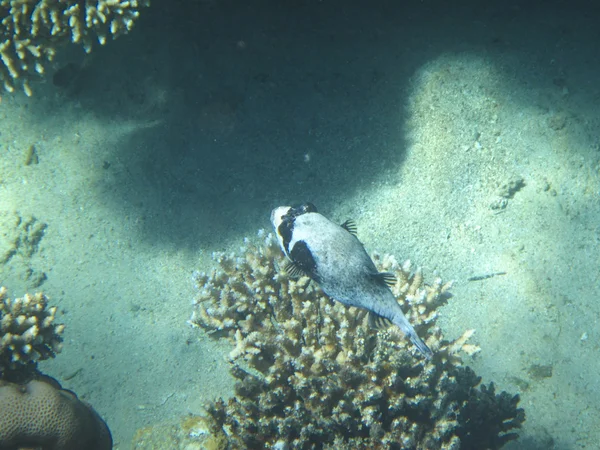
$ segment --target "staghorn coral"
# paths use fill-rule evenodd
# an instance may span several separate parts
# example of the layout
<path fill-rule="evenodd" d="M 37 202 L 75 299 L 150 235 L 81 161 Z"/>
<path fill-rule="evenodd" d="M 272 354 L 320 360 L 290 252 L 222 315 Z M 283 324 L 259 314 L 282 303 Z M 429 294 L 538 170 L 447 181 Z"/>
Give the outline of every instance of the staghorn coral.
<path fill-rule="evenodd" d="M 62 334 L 64 330 L 64 325 L 55 323 L 56 307 L 48 307 L 48 299 L 43 293 L 37 293 L 33 295 L 27 294 L 23 297 L 14 299 L 8 298 L 6 288 L 0 286 L 0 378 L 5 377 L 7 372 L 27 372 L 36 367 L 37 361 L 44 360 L 55 356 L 62 348 Z"/>
<path fill-rule="evenodd" d="M 222 429 L 228 438 L 230 448 L 432 449 L 495 449 L 518 436 L 510 431 L 519 427 L 524 420 L 524 411 L 517 408 L 519 395 L 496 394 L 494 385 L 480 385 L 480 378 L 470 369 L 462 366 L 460 352 L 475 353 L 479 348 L 466 342 L 474 331 L 470 330 L 454 342 L 445 341 L 436 322 L 437 310 L 449 297 L 449 285 L 437 279 L 430 285 L 424 284 L 421 270 L 412 271 L 409 262 L 399 265 L 393 257 L 374 255 L 374 261 L 381 270 L 393 272 L 399 279 L 393 291 L 405 308 L 407 317 L 435 354 L 431 361 L 423 361 L 396 327 L 375 331 L 366 326 L 365 312 L 330 300 L 306 278 L 294 280 L 277 271 L 282 256 L 271 236 L 261 232 L 262 243 L 255 244 L 247 240 L 239 255 L 214 254 L 219 267 L 210 273 L 194 274 L 200 290 L 190 322 L 218 336 L 226 336 L 236 344 L 230 355 L 233 375 L 237 380 L 235 397 L 226 402 L 218 400 L 207 407 L 216 429 Z"/>
<path fill-rule="evenodd" d="M 16 384 L 0 380 L 0 449 L 41 448 L 48 450 L 110 450 L 112 446 L 112 437 L 106 424 L 91 406 L 79 400 L 73 392 L 62 389 L 56 380 L 45 376 L 24 384 Z"/>
<path fill-rule="evenodd" d="M 104 45 L 109 36 L 115 38 L 129 31 L 138 17 L 140 8 L 150 5 L 148 0 L 0 0 L 0 19 L 2 26 L 0 30 L 0 81 L 6 91 L 13 92 L 16 86 L 21 86 L 27 95 L 31 95 L 30 81 L 44 74 L 47 63 L 53 60 L 59 46 L 69 42 L 82 44 L 86 52 L 90 52 L 94 41 Z"/>

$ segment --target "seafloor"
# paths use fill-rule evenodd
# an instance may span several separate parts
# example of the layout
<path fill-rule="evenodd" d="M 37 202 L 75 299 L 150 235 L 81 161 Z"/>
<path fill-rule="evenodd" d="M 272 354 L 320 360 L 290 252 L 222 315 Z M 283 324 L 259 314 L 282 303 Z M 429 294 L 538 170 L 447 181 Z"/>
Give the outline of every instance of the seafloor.
<path fill-rule="evenodd" d="M 596 449 L 600 440 L 599 316 L 600 312 L 600 24 L 598 11 L 564 2 L 457 2 L 227 1 L 155 1 L 130 34 L 85 56 L 66 50 L 55 65 L 69 69 L 34 86 L 34 97 L 2 94 L 0 115 L 0 234 L 22 233 L 25 243 L 32 228 L 47 224 L 39 243 L 22 248 L 0 267 L 0 282 L 14 295 L 42 288 L 60 308 L 66 328 L 64 352 L 40 367 L 93 404 L 110 425 L 118 449 L 128 449 L 135 429 L 200 411 L 205 400 L 229 394 L 232 386 L 224 356 L 228 350 L 187 324 L 192 308 L 192 271 L 209 268 L 211 251 L 238 248 L 243 238 L 269 226 L 269 212 L 275 206 L 312 200 L 330 218 L 356 220 L 359 237 L 369 250 L 388 252 L 422 265 L 426 275 L 456 280 L 451 301 L 443 310 L 442 328 L 452 338 L 473 327 L 481 352 L 468 362 L 476 372 L 506 391 L 519 392 L 528 417 L 519 439 L 507 449 Z"/>

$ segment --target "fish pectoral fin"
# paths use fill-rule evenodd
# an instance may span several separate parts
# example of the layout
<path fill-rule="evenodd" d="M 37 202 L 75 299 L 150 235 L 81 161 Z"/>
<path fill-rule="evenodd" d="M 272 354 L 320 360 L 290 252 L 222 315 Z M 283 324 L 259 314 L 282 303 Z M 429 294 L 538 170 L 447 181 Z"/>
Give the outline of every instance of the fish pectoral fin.
<path fill-rule="evenodd" d="M 394 287 L 397 283 L 397 278 L 393 273 L 387 272 L 379 272 L 379 273 L 372 274 L 374 278 L 381 283 L 382 283 L 389 287 Z"/>
<path fill-rule="evenodd" d="M 303 276 L 308 276 L 305 272 L 300 265 L 291 260 L 287 260 L 284 264 L 283 267 L 283 271 L 291 278 L 299 278 Z"/>
<path fill-rule="evenodd" d="M 368 318 L 368 322 L 370 327 L 378 330 L 385 329 L 389 327 L 393 324 L 390 320 L 375 313 L 369 310 Z"/>
<path fill-rule="evenodd" d="M 357 228 L 356 224 L 353 219 L 349 219 L 340 225 L 343 228 L 351 234 L 355 236 L 357 236 Z"/>

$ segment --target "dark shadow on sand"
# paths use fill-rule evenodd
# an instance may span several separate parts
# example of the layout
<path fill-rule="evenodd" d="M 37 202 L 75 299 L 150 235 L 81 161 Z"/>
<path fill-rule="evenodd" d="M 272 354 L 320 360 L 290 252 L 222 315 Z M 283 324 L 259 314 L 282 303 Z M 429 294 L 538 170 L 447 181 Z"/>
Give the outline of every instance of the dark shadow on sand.
<path fill-rule="evenodd" d="M 569 83 L 567 74 L 545 77 L 535 72 L 536 63 L 567 57 L 578 38 L 587 37 L 560 19 L 569 6 L 559 1 L 551 5 L 557 14 L 553 22 L 548 2 L 526 6 L 520 3 L 436 2 L 294 2 L 217 0 L 206 2 L 156 0 L 143 14 L 133 33 L 95 52 L 68 80 L 59 79 L 65 101 L 76 101 L 105 120 L 150 123 L 125 138 L 103 169 L 113 171 L 113 185 L 101 191 L 115 194 L 105 201 L 143 218 L 143 238 L 191 248 L 207 248 L 253 229 L 269 226 L 268 215 L 273 206 L 310 200 L 326 213 L 343 198 L 376 183 L 398 183 L 397 169 L 405 159 L 406 140 L 405 117 L 411 78 L 424 64 L 445 53 L 472 52 L 498 64 L 498 68 L 530 80 L 532 90 L 540 83 Z M 587 57 L 581 54 L 578 61 L 583 64 Z M 587 48 L 578 46 L 580 54 Z"/>

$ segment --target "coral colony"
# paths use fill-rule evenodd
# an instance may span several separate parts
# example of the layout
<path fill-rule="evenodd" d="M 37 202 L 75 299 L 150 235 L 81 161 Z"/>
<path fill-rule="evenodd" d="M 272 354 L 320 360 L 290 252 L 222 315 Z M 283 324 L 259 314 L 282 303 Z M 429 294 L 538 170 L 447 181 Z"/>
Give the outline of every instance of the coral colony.
<path fill-rule="evenodd" d="M 378 331 L 368 326 L 364 310 L 345 306 L 326 297 L 319 288 L 306 277 L 292 279 L 278 269 L 284 262 L 281 251 L 272 236 L 260 231 L 258 243 L 247 240 L 238 255 L 213 254 L 218 266 L 210 272 L 194 275 L 199 291 L 190 322 L 219 337 L 224 336 L 235 345 L 230 354 L 232 375 L 236 378 L 235 397 L 227 401 L 219 400 L 207 406 L 213 430 L 226 436 L 229 448 L 366 449 L 494 449 L 519 436 L 511 431 L 520 427 L 525 418 L 523 410 L 517 407 L 520 398 L 504 392 L 496 394 L 493 383 L 480 385 L 481 378 L 461 363 L 461 353 L 474 354 L 480 348 L 468 343 L 472 329 L 453 341 L 445 340 L 436 322 L 438 308 L 448 300 L 450 284 L 437 279 L 427 285 L 420 269 L 413 270 L 409 261 L 401 265 L 391 256 L 372 256 L 379 270 L 393 273 L 398 281 L 392 289 L 406 316 L 434 353 L 432 360 L 425 360 L 395 326 Z"/>
<path fill-rule="evenodd" d="M 139 9 L 149 5 L 149 0 L 52 0 L 0 0 L 0 20 L 2 24 L 0 31 L 0 86 L 9 92 L 13 92 L 17 86 L 21 87 L 27 95 L 32 95 L 30 81 L 40 78 L 45 72 L 45 66 L 54 59 L 58 47 L 69 42 L 83 45 L 86 52 L 90 52 L 94 42 L 104 45 L 109 37 L 115 38 L 130 31 L 139 16 Z"/>
<path fill-rule="evenodd" d="M 82 401 L 71 391 L 63 389 L 57 381 L 37 371 L 37 362 L 55 357 L 62 347 L 64 325 L 56 323 L 56 306 L 49 307 L 47 298 L 43 293 L 27 294 L 21 298 L 9 298 L 5 288 L 0 286 L 0 449 L 13 449 L 38 448 L 57 450 L 110 450 L 112 446 L 112 437 L 107 425 L 90 405 Z"/>

